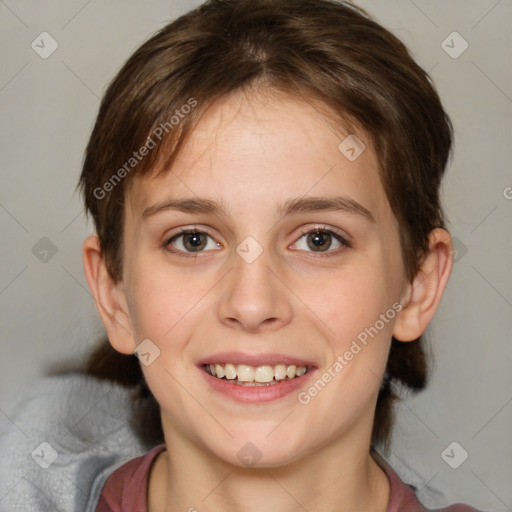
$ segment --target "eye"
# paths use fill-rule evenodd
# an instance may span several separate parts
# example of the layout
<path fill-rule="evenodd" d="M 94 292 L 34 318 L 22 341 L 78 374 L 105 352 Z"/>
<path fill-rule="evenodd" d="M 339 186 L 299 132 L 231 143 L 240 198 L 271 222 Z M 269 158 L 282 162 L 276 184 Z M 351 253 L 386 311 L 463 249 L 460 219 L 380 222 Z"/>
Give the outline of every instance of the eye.
<path fill-rule="evenodd" d="M 220 247 L 219 243 L 213 241 L 213 239 L 208 233 L 194 229 L 184 229 L 174 235 L 164 243 L 165 247 L 172 252 L 196 253 L 201 252 L 205 249 L 214 249 Z M 213 242 L 208 248 L 208 238 L 210 238 Z"/>
<path fill-rule="evenodd" d="M 307 252 L 326 253 L 321 255 L 330 256 L 338 253 L 341 251 L 329 250 L 333 244 L 338 244 L 338 249 L 346 247 L 351 247 L 351 244 L 341 235 L 325 228 L 314 228 L 302 232 L 303 234 L 298 240 L 305 239 L 301 248 L 299 242 L 294 243 L 299 247 L 299 249 Z"/>
<path fill-rule="evenodd" d="M 318 227 L 302 231 L 302 235 L 294 245 L 297 245 L 299 249 L 306 252 L 321 253 L 323 257 L 338 254 L 340 250 L 330 250 L 333 244 L 337 245 L 337 249 L 341 249 L 352 246 L 342 235 L 330 230 Z M 195 228 L 188 228 L 180 231 L 164 242 L 164 248 L 173 253 L 180 253 L 186 257 L 194 253 L 204 252 L 204 250 L 219 248 L 221 245 L 212 238 L 207 232 L 199 230 Z M 300 244 L 301 239 L 305 239 L 305 243 Z M 209 245 L 208 238 L 212 241 Z"/>

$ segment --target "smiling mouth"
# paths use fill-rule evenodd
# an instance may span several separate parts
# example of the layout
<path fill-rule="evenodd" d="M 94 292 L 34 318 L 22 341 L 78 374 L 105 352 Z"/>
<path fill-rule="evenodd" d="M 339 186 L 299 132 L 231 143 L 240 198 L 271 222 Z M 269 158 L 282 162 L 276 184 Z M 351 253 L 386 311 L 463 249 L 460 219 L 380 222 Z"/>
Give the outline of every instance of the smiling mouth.
<path fill-rule="evenodd" d="M 230 383 L 242 386 L 269 386 L 278 384 L 284 381 L 300 378 L 312 369 L 308 366 L 301 366 L 282 364 L 272 365 L 263 365 L 255 367 L 243 364 L 219 363 L 213 364 L 203 364 L 203 369 L 210 375 L 218 379 L 229 381 Z"/>

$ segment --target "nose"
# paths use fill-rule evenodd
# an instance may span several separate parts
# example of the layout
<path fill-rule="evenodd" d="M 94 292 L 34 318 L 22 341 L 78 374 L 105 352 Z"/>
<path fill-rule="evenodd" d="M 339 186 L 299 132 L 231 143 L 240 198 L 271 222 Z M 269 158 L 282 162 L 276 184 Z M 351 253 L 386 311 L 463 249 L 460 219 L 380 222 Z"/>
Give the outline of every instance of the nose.
<path fill-rule="evenodd" d="M 252 263 L 234 252 L 232 257 L 234 266 L 226 277 L 218 308 L 218 313 L 220 321 L 229 327 L 253 333 L 282 328 L 290 322 L 292 317 L 291 292 L 285 283 L 284 275 L 280 275 L 278 263 L 271 261 L 268 251 L 264 250 Z"/>

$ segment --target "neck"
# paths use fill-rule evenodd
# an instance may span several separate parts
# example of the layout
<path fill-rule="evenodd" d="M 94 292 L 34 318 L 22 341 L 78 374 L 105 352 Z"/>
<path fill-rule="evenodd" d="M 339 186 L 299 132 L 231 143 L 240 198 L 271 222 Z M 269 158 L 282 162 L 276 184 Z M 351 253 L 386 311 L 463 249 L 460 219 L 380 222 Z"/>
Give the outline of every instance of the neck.
<path fill-rule="evenodd" d="M 226 512 L 243 510 L 247 512 L 260 512 L 263 508 L 269 512 L 296 512 L 303 509 L 309 512 L 344 511 L 356 512 L 363 511 L 386 512 L 390 493 L 389 482 L 385 473 L 370 455 L 369 442 L 361 443 L 360 435 L 356 443 L 349 436 L 331 443 L 293 463 L 284 466 L 265 468 L 245 468 L 230 464 L 203 450 L 185 436 L 173 431 L 166 444 L 167 448 L 155 463 L 150 479 L 148 512 L 181 512 L 185 511 Z"/>

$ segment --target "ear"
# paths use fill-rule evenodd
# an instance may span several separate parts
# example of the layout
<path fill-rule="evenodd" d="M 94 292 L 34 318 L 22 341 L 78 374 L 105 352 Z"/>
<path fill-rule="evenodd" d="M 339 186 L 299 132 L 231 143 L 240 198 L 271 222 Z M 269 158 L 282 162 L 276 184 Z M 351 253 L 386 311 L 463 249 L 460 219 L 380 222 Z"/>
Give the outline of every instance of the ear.
<path fill-rule="evenodd" d="M 91 235 L 83 243 L 82 255 L 85 275 L 98 311 L 107 332 L 108 338 L 112 346 L 119 352 L 125 354 L 132 354 L 135 346 L 127 301 L 122 281 L 115 282 L 108 272 L 100 247 L 98 235 Z"/>
<path fill-rule="evenodd" d="M 423 260 L 420 268 L 413 281 L 409 284 L 406 297 L 401 303 L 405 305 L 397 317 L 392 336 L 401 341 L 412 341 L 420 337 L 425 331 L 439 305 L 453 266 L 453 244 L 450 234 L 444 229 L 436 228 L 429 235 L 429 249 Z"/>

